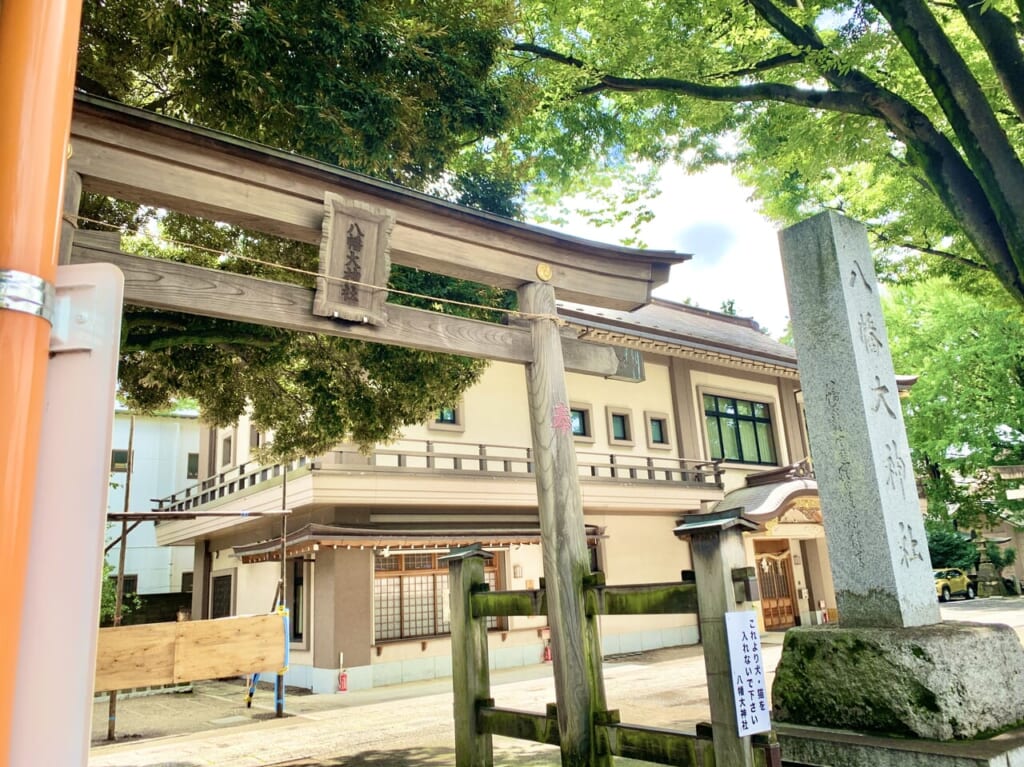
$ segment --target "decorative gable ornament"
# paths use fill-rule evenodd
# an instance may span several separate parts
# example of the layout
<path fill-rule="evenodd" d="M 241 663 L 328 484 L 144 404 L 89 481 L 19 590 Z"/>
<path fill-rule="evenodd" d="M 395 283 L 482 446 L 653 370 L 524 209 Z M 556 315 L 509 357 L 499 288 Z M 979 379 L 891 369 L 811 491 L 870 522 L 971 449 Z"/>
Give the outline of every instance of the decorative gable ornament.
<path fill-rule="evenodd" d="M 345 321 L 381 325 L 387 324 L 385 306 L 390 268 L 390 237 L 395 221 L 394 215 L 386 209 L 327 193 L 324 200 L 325 206 L 319 257 L 319 272 L 312 314 Z"/>

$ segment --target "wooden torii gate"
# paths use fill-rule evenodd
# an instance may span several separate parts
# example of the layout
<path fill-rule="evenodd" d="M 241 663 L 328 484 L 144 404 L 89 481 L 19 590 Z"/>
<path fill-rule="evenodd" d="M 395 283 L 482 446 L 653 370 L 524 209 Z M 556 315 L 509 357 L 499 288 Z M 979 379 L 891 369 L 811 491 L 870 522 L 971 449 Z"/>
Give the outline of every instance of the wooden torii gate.
<path fill-rule="evenodd" d="M 637 355 L 564 336 L 557 321 L 556 298 L 626 311 L 648 302 L 652 288 L 666 281 L 670 266 L 689 257 L 675 253 L 637 250 L 588 242 L 447 203 L 313 161 L 105 101 L 76 96 L 71 135 L 72 152 L 65 208 L 75 208 L 80 189 L 161 207 L 307 243 L 321 243 L 322 263 L 341 248 L 342 276 L 364 283 L 373 277 L 373 253 L 403 265 L 518 291 L 520 309 L 528 319 L 525 323 L 493 324 L 394 305 L 365 305 L 381 288 L 347 292 L 360 308 L 329 305 L 331 279 L 321 280 L 321 292 L 193 266 L 121 254 L 111 239 L 84 232 L 75 235 L 71 264 L 110 262 L 125 274 L 124 301 L 131 304 L 524 364 L 526 370 L 552 642 L 560 746 L 563 765 L 596 765 L 592 715 L 602 704 L 585 678 L 601 678 L 601 652 L 588 632 L 583 593 L 589 564 L 564 370 L 635 380 L 641 375 Z M 390 238 L 383 252 L 373 238 Z"/>

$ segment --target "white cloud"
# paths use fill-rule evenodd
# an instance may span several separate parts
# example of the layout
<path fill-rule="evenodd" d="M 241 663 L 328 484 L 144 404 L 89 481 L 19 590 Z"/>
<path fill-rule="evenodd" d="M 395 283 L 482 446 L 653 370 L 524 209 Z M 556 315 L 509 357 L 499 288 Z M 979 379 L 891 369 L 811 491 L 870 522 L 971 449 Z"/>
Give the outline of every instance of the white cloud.
<path fill-rule="evenodd" d="M 789 314 L 775 227 L 760 215 L 749 197 L 750 191 L 739 184 L 726 167 L 714 168 L 696 175 L 688 175 L 679 166 L 669 165 L 662 169 L 660 180 L 661 194 L 649 203 L 655 218 L 641 230 L 640 237 L 651 249 L 668 250 L 694 254 L 692 260 L 673 268 L 669 282 L 654 292 L 657 297 L 680 302 L 687 300 L 705 308 L 718 310 L 723 302 L 732 299 L 739 315 L 752 316 L 776 338 L 784 332 Z M 596 227 L 579 218 L 572 218 L 561 229 L 574 235 L 604 242 L 618 242 L 630 235 L 627 227 Z"/>

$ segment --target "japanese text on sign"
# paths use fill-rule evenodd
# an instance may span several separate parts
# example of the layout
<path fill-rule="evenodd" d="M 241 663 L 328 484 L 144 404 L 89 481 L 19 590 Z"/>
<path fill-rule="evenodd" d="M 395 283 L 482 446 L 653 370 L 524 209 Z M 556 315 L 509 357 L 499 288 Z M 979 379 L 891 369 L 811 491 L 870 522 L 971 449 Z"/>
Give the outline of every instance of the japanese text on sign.
<path fill-rule="evenodd" d="M 770 730 L 769 704 L 763 666 L 760 638 L 757 625 L 757 614 L 753 611 L 727 612 L 724 617 L 728 644 L 733 692 L 737 718 L 738 733 L 741 737 Z"/>

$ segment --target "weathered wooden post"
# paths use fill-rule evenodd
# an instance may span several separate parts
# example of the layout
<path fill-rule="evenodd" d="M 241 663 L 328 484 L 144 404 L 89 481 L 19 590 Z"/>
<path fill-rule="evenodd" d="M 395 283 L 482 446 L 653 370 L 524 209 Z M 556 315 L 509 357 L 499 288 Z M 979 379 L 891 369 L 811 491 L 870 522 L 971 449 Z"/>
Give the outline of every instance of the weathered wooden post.
<path fill-rule="evenodd" d="M 74 234 L 78 227 L 77 220 L 82 194 L 82 180 L 79 173 L 72 171 L 68 171 L 65 178 L 60 242 L 58 254 L 58 265 L 70 265 Z"/>
<path fill-rule="evenodd" d="M 452 646 L 456 767 L 491 767 L 493 763 L 492 736 L 488 733 L 481 733 L 477 726 L 477 711 L 482 702 L 490 700 L 490 692 L 486 619 L 473 617 L 471 598 L 473 593 L 485 588 L 484 561 L 494 557 L 477 543 L 472 546 L 454 549 L 439 560 L 448 563 L 449 573 L 451 642 Z"/>
<path fill-rule="evenodd" d="M 709 695 L 715 764 L 730 767 L 754 767 L 751 737 L 740 737 L 738 729 L 725 621 L 725 613 L 753 609 L 749 603 L 750 595 L 739 591 L 733 575 L 734 571 L 747 568 L 742 536 L 743 531 L 757 529 L 758 525 L 742 516 L 742 508 L 711 514 L 687 515 L 675 530 L 677 537 L 689 538 L 696 580 L 701 633 Z"/>
<path fill-rule="evenodd" d="M 563 767 L 611 767 L 611 755 L 598 754 L 594 728 L 594 714 L 606 708 L 601 667 L 601 651 L 599 633 L 586 620 L 582 590 L 591 573 L 586 541 L 582 504 L 553 286 L 536 282 L 519 288 L 519 309 L 531 318 L 533 361 L 526 366 L 527 384 L 534 451 L 534 469 L 537 491 L 554 676 L 562 763 Z"/>

